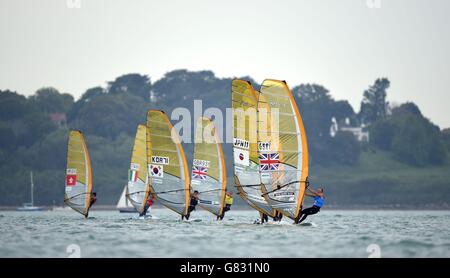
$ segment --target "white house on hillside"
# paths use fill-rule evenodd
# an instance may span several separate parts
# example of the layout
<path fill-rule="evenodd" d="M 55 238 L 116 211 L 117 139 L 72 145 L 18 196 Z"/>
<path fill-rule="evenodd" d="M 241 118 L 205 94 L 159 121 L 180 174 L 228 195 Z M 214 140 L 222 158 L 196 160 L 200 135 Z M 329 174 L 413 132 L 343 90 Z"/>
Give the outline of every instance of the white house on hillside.
<path fill-rule="evenodd" d="M 338 123 L 335 117 L 334 116 L 331 120 L 332 123 L 330 129 L 330 136 L 334 138 L 338 131 L 347 131 L 353 133 L 353 134 L 358 141 L 363 142 L 369 142 L 369 131 L 365 130 L 364 131 L 365 126 L 366 125 L 362 124 L 358 127 L 352 126 L 349 118 L 346 118 L 344 122 L 339 124 Z"/>

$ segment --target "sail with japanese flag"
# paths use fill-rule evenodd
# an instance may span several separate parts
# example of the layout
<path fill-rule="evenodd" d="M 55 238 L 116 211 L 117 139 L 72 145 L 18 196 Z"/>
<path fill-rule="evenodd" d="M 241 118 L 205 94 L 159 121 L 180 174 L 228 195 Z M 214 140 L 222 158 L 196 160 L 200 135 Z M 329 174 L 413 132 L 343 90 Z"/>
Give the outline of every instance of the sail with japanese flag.
<path fill-rule="evenodd" d="M 262 213 L 275 217 L 275 210 L 269 205 L 267 201 L 262 195 L 260 172 L 260 166 L 258 157 L 257 130 L 258 115 L 257 114 L 258 94 L 249 82 L 244 80 L 236 79 L 232 81 L 232 100 L 233 122 L 233 146 L 234 168 L 234 178 L 236 188 L 242 198 L 252 207 Z"/>
<path fill-rule="evenodd" d="M 67 154 L 67 161 L 65 185 L 65 191 L 64 204 L 87 217 L 89 212 L 92 189 L 92 181 L 91 164 L 89 155 L 82 132 L 75 130 L 71 130 L 69 134 Z"/>
<path fill-rule="evenodd" d="M 191 189 L 199 191 L 199 205 L 206 210 L 218 216 L 222 214 L 225 199 L 226 183 L 226 169 L 223 151 L 214 123 L 209 119 L 201 116 L 197 121 L 196 125 L 195 142 L 191 180 Z"/>
<path fill-rule="evenodd" d="M 303 202 L 308 176 L 308 153 L 307 140 L 305 130 L 301 116 L 293 96 L 286 83 L 287 82 L 269 79 L 262 82 L 258 103 L 259 123 L 267 122 L 269 124 L 259 125 L 258 132 L 258 140 L 260 171 L 263 195 L 266 199 L 270 206 L 279 211 L 288 217 L 294 219 L 298 216 Z"/>
<path fill-rule="evenodd" d="M 149 189 L 161 204 L 182 215 L 186 215 L 190 199 L 190 181 L 187 164 L 184 152 L 177 133 L 164 112 L 157 110 L 149 110 L 147 114 L 147 160 Z"/>
<path fill-rule="evenodd" d="M 143 212 L 147 199 L 148 193 L 149 195 L 147 168 L 147 140 L 146 142 L 147 130 L 146 125 L 138 125 L 137 129 L 133 148 L 132 153 L 130 166 L 128 172 L 127 194 L 126 195 L 127 198 L 133 206 L 139 213 Z"/>

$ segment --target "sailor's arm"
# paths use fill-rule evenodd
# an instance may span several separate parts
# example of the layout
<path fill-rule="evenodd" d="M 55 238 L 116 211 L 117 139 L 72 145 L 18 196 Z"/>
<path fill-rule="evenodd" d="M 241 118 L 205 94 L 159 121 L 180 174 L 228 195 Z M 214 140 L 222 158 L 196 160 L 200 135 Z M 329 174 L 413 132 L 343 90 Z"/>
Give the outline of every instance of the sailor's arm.
<path fill-rule="evenodd" d="M 314 197 L 318 195 L 317 191 L 313 190 L 309 188 L 307 188 L 307 191 L 311 192 L 309 193 L 305 193 L 307 196 Z"/>

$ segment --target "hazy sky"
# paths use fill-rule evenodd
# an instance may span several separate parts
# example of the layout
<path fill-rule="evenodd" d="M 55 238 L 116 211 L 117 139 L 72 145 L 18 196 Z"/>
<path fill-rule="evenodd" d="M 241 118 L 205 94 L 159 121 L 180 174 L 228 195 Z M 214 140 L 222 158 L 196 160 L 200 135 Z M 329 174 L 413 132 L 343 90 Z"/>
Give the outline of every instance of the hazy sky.
<path fill-rule="evenodd" d="M 291 86 L 307 82 L 319 83 L 328 88 L 336 99 L 348 99 L 358 112 L 363 91 L 378 77 L 387 77 L 392 81 L 387 98 L 392 102 L 415 101 L 425 115 L 442 127 L 450 127 L 450 27 L 450 0 L 371 0 L 376 4 L 368 5 L 366 0 L 263 1 L 197 0 L 184 1 L 162 0 L 155 1 L 131 0 L 79 0 L 81 8 L 69 8 L 66 0 L 0 0 L 0 89 L 11 89 L 28 96 L 43 86 L 51 86 L 79 97 L 87 88 L 102 85 L 120 75 L 132 72 L 148 74 L 154 82 L 170 70 L 184 68 L 191 70 L 212 69 L 219 78 L 248 75 L 260 82 L 265 78 L 285 79 Z"/>

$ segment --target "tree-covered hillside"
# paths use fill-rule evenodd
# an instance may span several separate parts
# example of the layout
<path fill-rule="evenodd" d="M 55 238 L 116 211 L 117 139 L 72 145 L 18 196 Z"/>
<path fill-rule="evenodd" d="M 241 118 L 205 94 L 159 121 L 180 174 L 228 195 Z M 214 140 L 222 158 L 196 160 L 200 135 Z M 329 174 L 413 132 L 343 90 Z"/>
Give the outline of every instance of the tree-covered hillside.
<path fill-rule="evenodd" d="M 134 135 L 138 124 L 145 122 L 147 109 L 162 109 L 170 116 L 175 109 L 185 108 L 190 111 L 194 122 L 194 100 L 202 100 L 202 112 L 209 108 L 218 108 L 225 116 L 226 108 L 231 107 L 231 78 L 217 78 L 212 71 L 193 72 L 185 70 L 176 70 L 168 73 L 159 80 L 152 82 L 150 77 L 139 74 L 127 74 L 119 77 L 103 86 L 88 88 L 77 101 L 69 94 L 60 92 L 55 88 L 48 87 L 37 90 L 32 96 L 26 97 L 9 90 L 0 91 L 0 206 L 13 206 L 29 200 L 29 172 L 33 171 L 36 187 L 35 200 L 38 205 L 62 204 L 64 189 L 67 135 L 70 128 L 79 129 L 85 133 L 88 148 L 91 154 L 93 173 L 93 184 L 98 194 L 100 204 L 115 204 L 126 181 Z M 450 147 L 450 133 L 448 129 L 442 131 L 425 117 L 414 103 L 406 103 L 394 108 L 386 102 L 390 81 L 384 77 L 374 81 L 363 94 L 358 113 L 346 100 L 335 100 L 325 86 L 317 84 L 289 84 L 302 114 L 307 132 L 310 155 L 310 175 L 313 184 L 323 183 L 327 191 L 328 203 L 339 205 L 379 204 L 424 205 L 429 204 L 442 205 L 450 200 L 450 168 L 447 157 Z M 371 135 L 369 142 L 358 141 L 354 134 L 344 128 L 338 129 L 331 135 L 332 118 L 340 126 L 358 127 Z M 230 144 L 224 144 L 229 180 L 229 187 L 232 188 L 232 149 Z M 193 144 L 183 143 L 189 164 L 192 158 Z M 249 77 L 244 77 L 248 80 L 259 90 L 259 85 Z"/>

